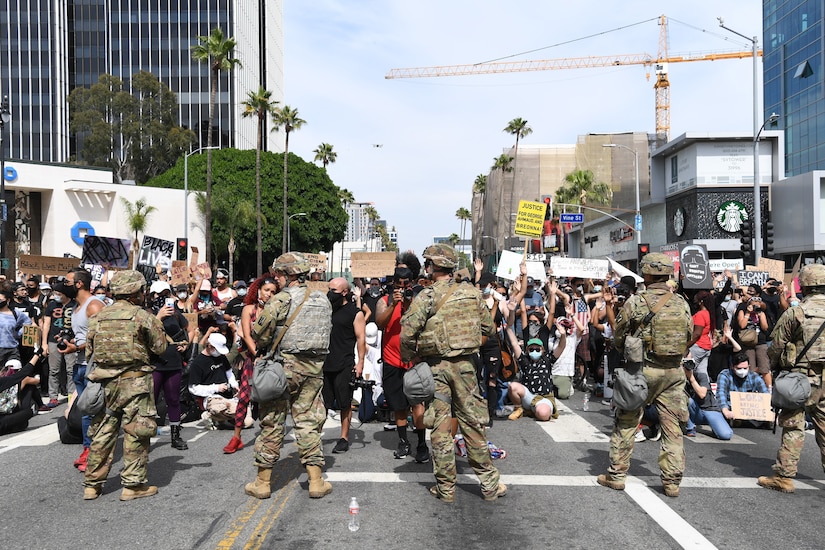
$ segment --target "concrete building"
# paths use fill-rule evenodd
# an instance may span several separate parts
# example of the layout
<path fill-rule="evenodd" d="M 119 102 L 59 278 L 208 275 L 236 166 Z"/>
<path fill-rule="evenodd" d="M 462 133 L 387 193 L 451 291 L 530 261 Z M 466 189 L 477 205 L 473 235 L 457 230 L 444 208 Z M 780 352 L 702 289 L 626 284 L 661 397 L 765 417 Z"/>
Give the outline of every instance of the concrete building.
<path fill-rule="evenodd" d="M 69 132 L 68 94 L 76 87 L 89 87 L 104 73 L 123 79 L 126 91 L 130 89 L 131 76 L 141 70 L 150 71 L 178 95 L 180 124 L 196 132 L 199 147 L 205 145 L 209 114 L 210 68 L 192 59 L 190 48 L 217 26 L 238 42 L 234 54 L 244 66 L 221 76 L 216 107 L 214 145 L 250 150 L 256 147 L 257 122 L 251 118 L 242 120 L 240 105 L 247 93 L 262 86 L 273 92 L 272 99 L 283 102 L 283 0 L 215 0 L 208 2 L 189 0 L 8 0 L 0 4 L 0 52 L 5 52 L 0 67 L 0 94 L 8 96 L 13 119 L 6 127 L 7 157 L 46 162 L 66 162 L 77 150 Z M 264 135 L 265 150 L 282 151 L 282 137 L 270 137 L 268 133 Z"/>

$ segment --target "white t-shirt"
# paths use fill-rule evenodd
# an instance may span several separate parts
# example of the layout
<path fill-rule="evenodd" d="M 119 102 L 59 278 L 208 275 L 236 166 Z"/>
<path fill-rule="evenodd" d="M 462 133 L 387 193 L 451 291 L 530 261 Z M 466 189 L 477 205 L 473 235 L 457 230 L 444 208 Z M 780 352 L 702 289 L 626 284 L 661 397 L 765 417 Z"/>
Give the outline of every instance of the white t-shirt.
<path fill-rule="evenodd" d="M 577 335 L 577 331 L 574 331 L 573 334 L 569 334 L 566 339 L 565 349 L 563 351 L 560 357 L 557 359 L 552 368 L 552 375 L 567 376 L 573 377 L 575 374 L 575 353 L 580 339 Z"/>

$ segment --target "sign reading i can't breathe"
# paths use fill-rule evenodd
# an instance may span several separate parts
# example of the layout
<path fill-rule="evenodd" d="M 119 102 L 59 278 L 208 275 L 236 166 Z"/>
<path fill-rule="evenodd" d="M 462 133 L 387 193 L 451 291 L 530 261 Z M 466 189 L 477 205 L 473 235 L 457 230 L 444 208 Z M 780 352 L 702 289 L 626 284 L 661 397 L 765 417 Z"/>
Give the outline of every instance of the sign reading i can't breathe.
<path fill-rule="evenodd" d="M 514 232 L 517 235 L 529 237 L 541 237 L 547 205 L 544 203 L 520 200 L 519 205 Z"/>

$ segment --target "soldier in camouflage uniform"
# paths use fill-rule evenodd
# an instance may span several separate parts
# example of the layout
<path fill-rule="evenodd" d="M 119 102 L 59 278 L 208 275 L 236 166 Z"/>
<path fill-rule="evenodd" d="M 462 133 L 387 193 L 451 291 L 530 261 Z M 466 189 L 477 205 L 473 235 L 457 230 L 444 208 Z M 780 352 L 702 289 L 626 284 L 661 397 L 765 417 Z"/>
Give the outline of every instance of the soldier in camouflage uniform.
<path fill-rule="evenodd" d="M 825 266 L 818 264 L 804 266 L 799 274 L 799 281 L 804 297 L 800 304 L 785 311 L 777 322 L 771 336 L 773 344 L 769 350 L 772 366 L 782 369 L 807 374 L 811 387 L 811 394 L 804 407 L 792 410 L 781 409 L 778 416 L 778 423 L 782 428 L 782 440 L 773 469 L 776 475 L 758 477 L 758 485 L 791 494 L 795 489 L 792 478 L 796 476 L 798 463 L 805 439 L 805 412 L 809 413 L 813 421 L 816 441 L 820 449 L 822 463 L 825 470 L 825 391 L 823 381 L 823 370 L 825 366 L 825 333 L 823 333 L 801 358 L 796 359 L 825 321 Z"/>
<path fill-rule="evenodd" d="M 248 495 L 261 499 L 269 498 L 271 494 L 270 484 L 272 469 L 279 458 L 283 440 L 286 416 L 290 411 L 293 418 L 295 435 L 301 463 L 305 466 L 309 480 L 309 497 L 321 498 L 332 492 L 332 485 L 323 479 L 322 473 L 325 462 L 321 439 L 321 431 L 326 418 L 326 410 L 321 394 L 323 383 L 323 364 L 328 349 L 331 326 L 331 305 L 326 326 L 317 326 L 316 330 L 326 334 L 326 349 L 294 353 L 280 351 L 288 382 L 288 393 L 283 398 L 268 402 L 259 403 L 259 414 L 261 431 L 255 443 L 254 454 L 254 463 L 258 470 L 256 479 L 244 487 Z M 253 336 L 260 351 L 268 350 L 297 305 L 303 302 L 309 291 L 304 281 L 310 269 L 309 261 L 299 252 L 289 252 L 276 258 L 270 270 L 283 290 L 269 300 L 253 326 Z"/>
<path fill-rule="evenodd" d="M 451 409 L 455 415 L 467 446 L 468 462 L 480 480 L 483 498 L 489 502 L 506 495 L 507 487 L 500 482 L 500 473 L 493 464 L 487 443 L 485 427 L 489 419 L 486 404 L 479 392 L 475 369 L 471 356 L 479 351 L 483 335 L 494 338 L 495 332 L 491 317 L 480 293 L 473 285 L 455 283 L 451 277 L 458 258 L 455 250 L 447 245 L 440 244 L 430 246 L 424 251 L 425 269 L 435 284 L 420 291 L 401 320 L 400 350 L 402 361 L 426 361 L 431 367 L 435 383 L 436 398 L 430 405 L 425 417 L 434 418 L 431 436 L 434 474 L 437 484 L 430 488 L 430 494 L 445 502 L 452 503 L 455 497 L 456 469 L 451 431 Z"/>
<path fill-rule="evenodd" d="M 671 294 L 666 283 L 674 271 L 672 260 L 666 254 L 651 253 L 644 256 L 641 261 L 641 269 L 647 289 L 632 296 L 627 301 L 616 318 L 614 330 L 614 345 L 620 353 L 624 351 L 625 339 L 630 334 L 634 334 L 644 318 L 664 296 L 670 295 L 669 301 L 663 309 L 676 312 L 677 323 L 669 333 L 655 334 L 656 338 L 668 343 L 673 348 L 682 349 L 679 354 L 666 356 L 656 355 L 651 351 L 657 343 L 653 341 L 652 321 L 646 325 L 640 336 L 645 343 L 643 374 L 649 389 L 647 404 L 655 403 L 661 421 L 662 443 L 659 462 L 664 493 L 670 497 L 678 497 L 679 487 L 685 467 L 685 455 L 683 445 L 681 424 L 686 423 L 688 418 L 687 400 L 684 390 L 686 379 L 680 362 L 692 335 L 693 325 L 689 305 L 680 295 Z M 635 410 L 617 410 L 610 442 L 610 465 L 606 474 L 600 474 L 597 479 L 598 484 L 617 490 L 624 490 L 634 444 L 634 437 L 643 413 L 643 406 Z"/>
<path fill-rule="evenodd" d="M 87 376 L 90 380 L 102 382 L 105 394 L 105 409 L 94 417 L 89 430 L 92 440 L 87 460 L 84 483 L 84 500 L 94 500 L 101 494 L 111 466 L 112 454 L 122 425 L 124 431 L 122 483 L 123 487 L 120 499 L 124 501 L 155 495 L 158 487 L 147 485 L 147 469 L 150 439 L 157 431 L 155 404 L 153 398 L 152 362 L 150 355 L 158 356 L 166 350 L 167 344 L 165 332 L 161 321 L 138 305 L 143 303 L 145 280 L 140 271 L 126 270 L 115 275 L 109 286 L 117 301 L 90 318 L 86 344 L 88 356 L 94 358 L 94 368 Z"/>

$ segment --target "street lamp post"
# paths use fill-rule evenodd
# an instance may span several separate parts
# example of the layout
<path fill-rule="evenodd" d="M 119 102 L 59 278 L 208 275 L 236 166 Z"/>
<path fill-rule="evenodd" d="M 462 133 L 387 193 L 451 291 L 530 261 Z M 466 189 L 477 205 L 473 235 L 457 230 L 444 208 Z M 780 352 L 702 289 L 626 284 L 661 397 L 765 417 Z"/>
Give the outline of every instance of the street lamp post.
<path fill-rule="evenodd" d="M 308 215 L 304 212 L 300 212 L 288 216 L 287 221 L 287 252 L 291 251 L 291 231 L 290 229 L 291 225 L 290 223 L 292 218 L 297 217 L 302 217 Z"/>
<path fill-rule="evenodd" d="M 3 142 L 5 127 L 11 120 L 11 115 L 9 109 L 8 96 L 5 95 L 0 106 L 0 218 L 0 257 L 0 273 L 5 274 L 6 266 L 6 227 L 7 211 L 5 199 L 5 152 Z"/>
<path fill-rule="evenodd" d="M 184 168 L 184 189 L 185 193 L 184 198 L 184 238 L 186 241 L 188 247 L 188 158 L 193 155 L 202 151 L 220 149 L 218 146 L 211 146 L 207 147 L 202 147 L 190 152 L 185 155 Z M 210 231 L 210 228 L 203 228 L 207 231 Z M 187 262 L 188 260 L 188 249 L 187 251 Z"/>
<path fill-rule="evenodd" d="M 722 17 L 717 17 L 720 27 L 752 43 L 753 71 L 753 142 L 754 182 L 753 186 L 754 214 L 753 226 L 754 244 L 754 262 L 758 263 L 761 256 L 761 189 L 760 185 L 758 139 L 761 131 L 759 122 L 758 83 L 758 36 L 749 37 L 725 26 Z"/>
<path fill-rule="evenodd" d="M 641 222 L 640 199 L 639 165 L 638 158 L 638 151 L 622 144 L 611 143 L 609 144 L 603 144 L 603 147 L 616 148 L 621 148 L 631 152 L 634 156 L 635 176 L 635 210 L 634 231 L 636 234 L 637 240 L 637 244 L 641 244 Z"/>

